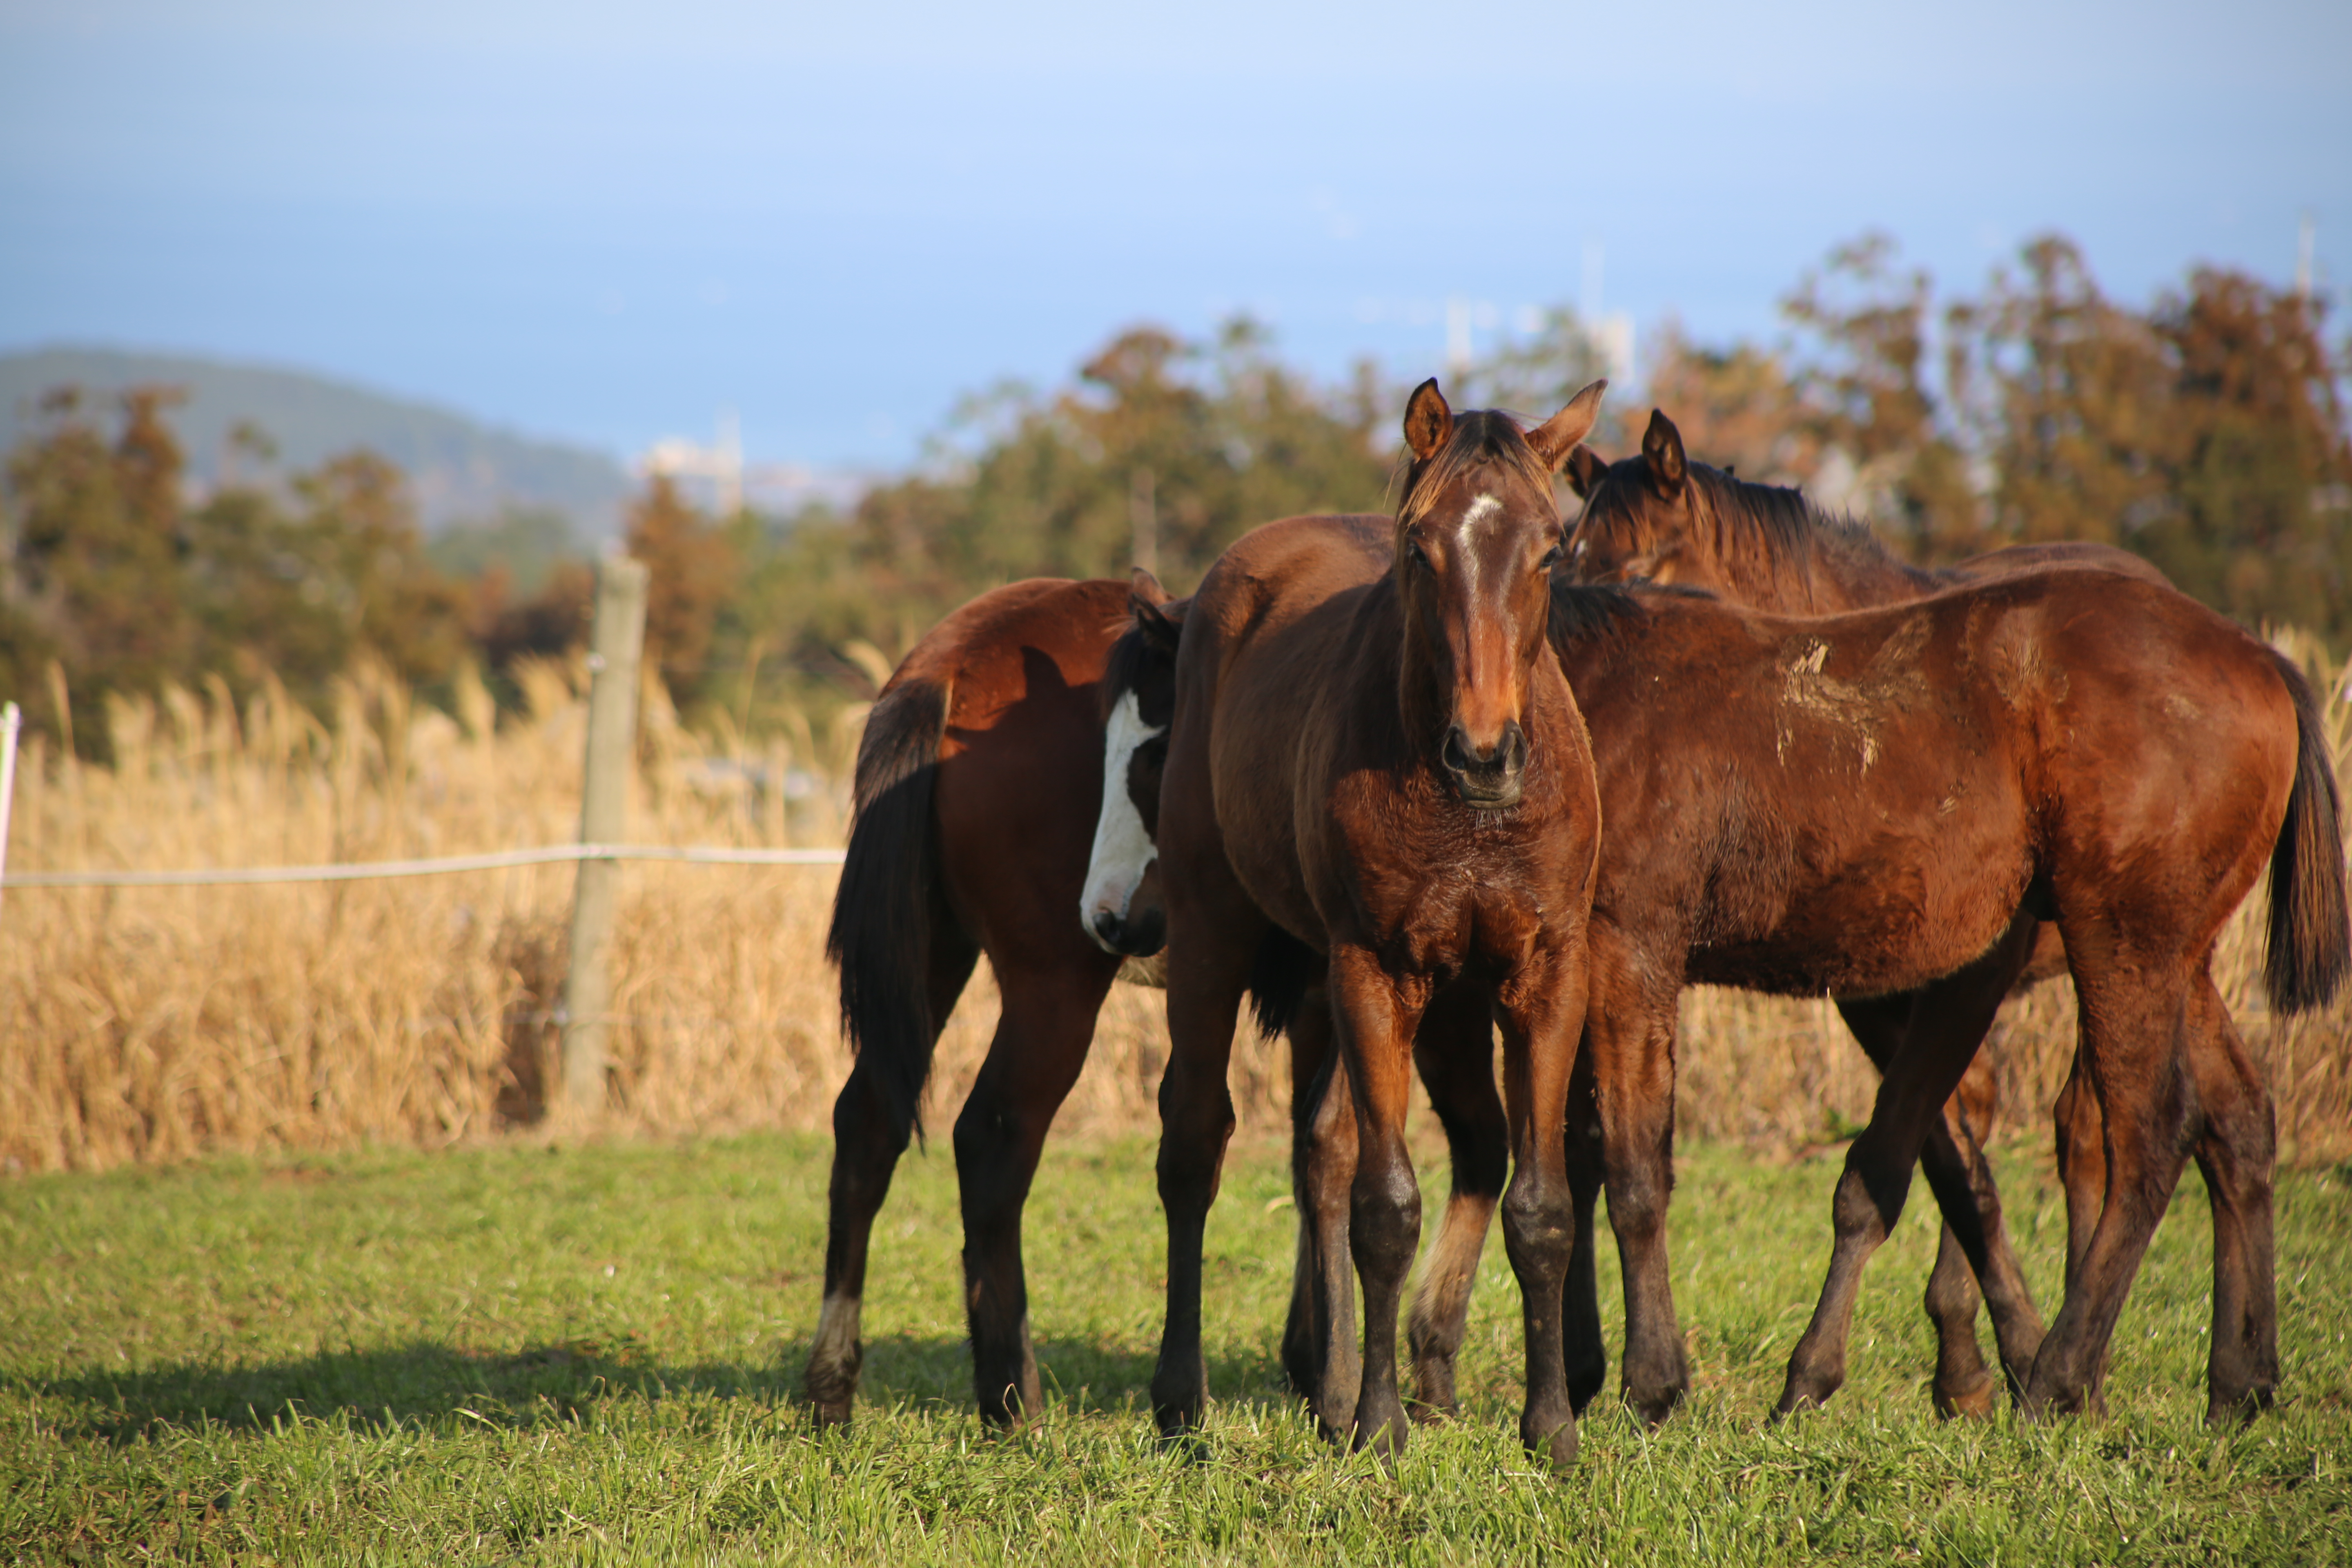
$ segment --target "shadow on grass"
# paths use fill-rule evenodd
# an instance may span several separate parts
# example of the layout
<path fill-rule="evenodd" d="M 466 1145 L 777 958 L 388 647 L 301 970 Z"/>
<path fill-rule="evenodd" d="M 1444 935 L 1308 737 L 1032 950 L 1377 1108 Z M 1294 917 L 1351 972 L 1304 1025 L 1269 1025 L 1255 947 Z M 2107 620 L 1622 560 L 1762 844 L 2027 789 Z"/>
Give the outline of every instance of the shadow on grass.
<path fill-rule="evenodd" d="M 518 1428 L 577 1419 L 611 1402 L 702 1396 L 805 1417 L 799 1394 L 808 1342 L 783 1342 L 772 1360 L 689 1363 L 667 1361 L 637 1335 L 539 1345 L 513 1353 L 486 1355 L 425 1341 L 236 1367 L 190 1363 L 60 1378 L 10 1380 L 23 1394 L 67 1402 L 68 1410 L 45 1413 L 51 1429 L 70 1439 L 118 1442 L 207 1427 L 263 1431 L 292 1413 L 306 1420 L 346 1418 L 355 1425 L 387 1426 L 457 1418 Z M 900 1335 L 868 1342 L 860 1389 L 860 1409 L 921 1408 L 971 1415 L 971 1363 L 966 1341 Z M 1036 1346 L 1050 1406 L 1070 1414 L 1147 1413 L 1153 1356 L 1109 1341 L 1047 1340 Z M 1271 1356 L 1244 1354 L 1210 1358 L 1210 1388 L 1221 1402 L 1267 1408 L 1296 1405 Z"/>

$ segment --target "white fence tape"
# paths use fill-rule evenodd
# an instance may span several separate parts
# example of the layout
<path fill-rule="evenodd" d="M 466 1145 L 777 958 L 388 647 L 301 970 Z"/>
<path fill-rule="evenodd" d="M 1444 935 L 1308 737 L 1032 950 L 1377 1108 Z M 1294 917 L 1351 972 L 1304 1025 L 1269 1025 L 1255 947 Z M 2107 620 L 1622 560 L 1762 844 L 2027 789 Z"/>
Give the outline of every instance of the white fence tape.
<path fill-rule="evenodd" d="M 97 870 L 24 872 L 0 875 L 0 888 L 182 887 L 326 882 L 490 870 L 595 859 L 663 861 L 701 865 L 823 866 L 842 864 L 845 852 L 840 848 L 732 848 L 589 843 L 502 851 L 467 856 L 331 865 L 170 870 Z"/>

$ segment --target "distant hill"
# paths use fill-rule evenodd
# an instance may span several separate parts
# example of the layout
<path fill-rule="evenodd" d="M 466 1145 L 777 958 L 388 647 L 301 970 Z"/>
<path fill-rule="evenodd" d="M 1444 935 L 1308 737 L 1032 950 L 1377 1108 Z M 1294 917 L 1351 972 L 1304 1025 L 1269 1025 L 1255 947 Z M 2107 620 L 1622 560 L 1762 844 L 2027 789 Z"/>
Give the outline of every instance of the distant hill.
<path fill-rule="evenodd" d="M 410 478 L 425 527 L 436 531 L 456 521 L 488 520 L 515 508 L 552 509 L 567 515 L 577 536 L 598 540 L 614 535 L 631 482 L 618 461 L 593 449 L 522 437 L 478 423 L 460 414 L 297 371 L 179 356 L 79 348 L 57 348 L 0 355 L 0 450 L 10 450 L 31 430 L 39 396 L 58 385 L 77 384 L 102 395 L 144 383 L 185 387 L 189 399 L 174 412 L 174 425 L 187 450 L 192 476 L 207 485 L 217 481 L 229 431 L 242 420 L 257 425 L 276 444 L 282 467 L 301 469 L 357 447 L 366 447 L 398 465 Z"/>

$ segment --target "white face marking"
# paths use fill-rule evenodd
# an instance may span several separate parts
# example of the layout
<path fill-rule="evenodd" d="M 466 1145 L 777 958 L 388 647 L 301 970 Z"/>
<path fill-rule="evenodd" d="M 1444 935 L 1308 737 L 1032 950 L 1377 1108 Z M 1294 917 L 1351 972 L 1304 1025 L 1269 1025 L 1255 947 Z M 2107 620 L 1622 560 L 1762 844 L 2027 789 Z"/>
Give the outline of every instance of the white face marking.
<path fill-rule="evenodd" d="M 1456 552 L 1468 590 L 1475 595 L 1476 591 L 1478 558 L 1472 536 L 1481 521 L 1503 510 L 1502 502 L 1491 494 L 1480 494 L 1465 511 L 1458 529 L 1458 547 Z"/>
<path fill-rule="evenodd" d="M 1131 759 L 1139 747 L 1165 731 L 1166 726 L 1150 727 L 1141 719 L 1138 696 L 1131 691 L 1122 694 L 1106 726 L 1103 799 L 1080 908 L 1080 921 L 1091 940 L 1111 952 L 1095 930 L 1096 917 L 1106 912 L 1124 921 L 1133 896 L 1156 855 L 1156 846 L 1146 829 L 1127 786 Z"/>

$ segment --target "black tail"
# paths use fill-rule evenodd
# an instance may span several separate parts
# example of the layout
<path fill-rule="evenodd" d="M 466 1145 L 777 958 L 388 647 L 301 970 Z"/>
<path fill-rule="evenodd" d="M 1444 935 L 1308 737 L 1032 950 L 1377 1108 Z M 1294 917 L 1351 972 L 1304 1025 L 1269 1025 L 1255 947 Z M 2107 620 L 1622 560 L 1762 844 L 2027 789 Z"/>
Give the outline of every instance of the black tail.
<path fill-rule="evenodd" d="M 875 704 L 863 732 L 856 765 L 854 819 L 826 943 L 827 955 L 839 970 L 842 1020 L 850 1043 L 883 1094 L 894 1132 L 902 1140 L 915 1128 L 938 1029 L 929 1014 L 929 965 L 937 879 L 931 798 L 950 692 L 931 680 L 913 679 L 891 685 Z"/>
<path fill-rule="evenodd" d="M 1323 957 L 1277 926 L 1269 928 L 1253 962 L 1247 988 L 1255 1021 L 1262 1036 L 1270 1040 L 1286 1035 L 1310 986 L 1323 981 L 1328 965 Z"/>
<path fill-rule="evenodd" d="M 2297 768 L 2285 818 L 2273 853 L 2265 979 L 2272 1005 L 2281 1013 L 2296 1013 L 2325 1004 L 2337 992 L 2352 964 L 2352 921 L 2347 921 L 2345 858 L 2340 830 L 2338 790 L 2315 693 L 2299 669 L 2284 657 L 2273 656 L 2294 700 L 2298 731 Z"/>

